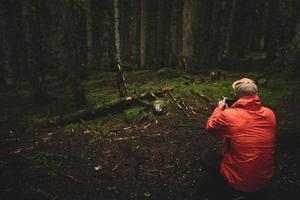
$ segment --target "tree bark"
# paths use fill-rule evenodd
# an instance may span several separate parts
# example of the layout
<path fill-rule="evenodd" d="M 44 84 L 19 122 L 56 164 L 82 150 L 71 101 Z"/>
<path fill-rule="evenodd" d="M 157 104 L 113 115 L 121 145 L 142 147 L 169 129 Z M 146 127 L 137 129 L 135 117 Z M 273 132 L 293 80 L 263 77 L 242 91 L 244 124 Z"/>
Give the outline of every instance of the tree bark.
<path fill-rule="evenodd" d="M 232 39 L 233 23 L 235 18 L 236 4 L 236 0 L 232 0 L 230 6 L 230 10 L 228 24 L 225 37 L 225 44 L 223 53 L 224 57 L 226 57 L 230 56 L 231 45 Z"/>
<path fill-rule="evenodd" d="M 95 66 L 95 51 L 93 43 L 94 43 L 93 38 L 94 38 L 93 33 L 93 15 L 92 4 L 92 0 L 87 0 L 86 3 L 86 31 L 87 37 L 86 35 L 87 47 L 87 67 L 90 68 L 94 68 Z"/>
<path fill-rule="evenodd" d="M 78 34 L 78 26 L 79 22 L 77 9 L 78 9 L 76 0 L 63 0 L 64 26 L 64 48 L 65 66 L 67 69 L 69 86 L 71 90 L 73 101 L 76 107 L 81 107 L 87 104 L 87 101 L 84 94 L 84 91 L 80 83 L 80 68 L 79 45 L 80 37 Z"/>
<path fill-rule="evenodd" d="M 5 85 L 6 85 L 5 80 L 5 62 L 4 39 L 4 29 L 5 31 L 4 24 L 4 11 L 3 4 L 0 4 L 0 86 Z"/>
<path fill-rule="evenodd" d="M 119 15 L 119 0 L 114 0 L 114 31 L 115 47 L 115 57 L 116 63 L 120 64 L 121 63 L 120 46 L 120 33 L 119 26 L 120 22 Z"/>
<path fill-rule="evenodd" d="M 300 73 L 299 63 L 300 63 L 300 23 L 300 15 L 299 13 L 297 18 L 298 18 L 297 22 L 295 26 L 295 34 L 292 40 L 289 51 L 288 52 L 286 57 L 288 62 L 284 62 L 286 68 L 289 76 L 294 79 L 299 79 Z M 278 65 L 277 67 L 279 67 Z M 300 8 L 300 5 L 299 6 Z"/>
<path fill-rule="evenodd" d="M 182 50 L 181 54 L 183 66 L 186 71 L 190 70 L 193 66 L 193 58 L 194 52 L 193 43 L 194 45 L 193 36 L 193 28 L 192 24 L 193 14 L 192 12 L 193 8 L 193 0 L 184 0 L 183 3 L 183 11 L 182 16 L 183 14 L 182 21 L 182 29 L 183 27 L 182 34 Z"/>
<path fill-rule="evenodd" d="M 50 124 L 59 125 L 61 125 L 73 122 L 79 122 L 83 120 L 88 120 L 93 119 L 100 116 L 106 116 L 106 115 L 115 113 L 121 110 L 123 110 L 138 103 L 139 101 L 135 98 L 129 98 L 127 99 L 122 99 L 119 101 L 113 102 L 109 104 L 99 107 L 92 108 L 78 111 L 78 112 L 71 113 L 63 116 L 58 116 L 51 119 L 49 121 Z"/>
<path fill-rule="evenodd" d="M 267 26 L 268 26 L 266 30 L 265 43 L 266 41 L 265 45 L 267 53 L 267 58 L 268 62 L 272 62 L 275 59 L 276 55 L 276 39 L 277 31 L 276 27 L 278 26 L 276 18 L 276 13 L 278 5 L 278 0 L 272 0 L 270 1 L 269 2 L 268 15 Z"/>
<path fill-rule="evenodd" d="M 146 33 L 147 25 L 146 20 L 147 22 L 146 4 L 146 0 L 141 0 L 141 15 L 140 20 L 141 18 L 140 27 L 140 64 L 141 68 L 145 68 L 146 62 Z"/>

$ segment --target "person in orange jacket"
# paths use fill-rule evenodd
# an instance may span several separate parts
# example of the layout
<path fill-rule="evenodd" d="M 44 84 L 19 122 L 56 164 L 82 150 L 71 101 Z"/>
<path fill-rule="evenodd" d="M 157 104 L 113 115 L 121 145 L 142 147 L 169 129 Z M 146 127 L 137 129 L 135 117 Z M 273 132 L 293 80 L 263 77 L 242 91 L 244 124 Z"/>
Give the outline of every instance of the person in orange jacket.
<path fill-rule="evenodd" d="M 257 86 L 253 80 L 247 78 L 243 78 L 234 82 L 232 85 L 237 100 L 233 105 L 228 108 L 224 100 L 220 101 L 211 116 L 208 120 L 206 126 L 207 131 L 214 136 L 223 140 L 221 154 L 215 151 L 209 150 L 205 150 L 202 154 L 202 160 L 204 164 L 221 172 L 227 184 L 236 190 L 247 193 L 262 190 L 270 181 L 274 173 L 275 140 L 276 138 L 276 120 L 273 111 L 263 106 L 258 95 L 258 91 Z"/>

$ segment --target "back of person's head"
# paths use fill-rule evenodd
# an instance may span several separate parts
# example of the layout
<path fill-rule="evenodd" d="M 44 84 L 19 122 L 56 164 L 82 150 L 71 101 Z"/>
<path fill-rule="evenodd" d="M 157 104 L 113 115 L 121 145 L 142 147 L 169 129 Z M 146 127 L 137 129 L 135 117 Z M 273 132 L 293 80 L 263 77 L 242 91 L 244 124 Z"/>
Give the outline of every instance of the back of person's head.
<path fill-rule="evenodd" d="M 237 98 L 241 98 L 241 97 L 250 95 L 254 95 L 258 93 L 258 89 L 257 86 L 253 80 L 246 78 L 242 78 L 242 79 L 235 81 L 232 85 L 232 87 Z"/>

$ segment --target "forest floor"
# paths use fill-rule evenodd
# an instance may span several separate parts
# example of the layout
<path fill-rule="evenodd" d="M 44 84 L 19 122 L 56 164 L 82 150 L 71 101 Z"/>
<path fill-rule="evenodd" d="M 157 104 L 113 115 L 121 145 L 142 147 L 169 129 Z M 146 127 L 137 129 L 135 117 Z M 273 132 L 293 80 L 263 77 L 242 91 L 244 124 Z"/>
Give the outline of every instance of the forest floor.
<path fill-rule="evenodd" d="M 201 187 L 201 179 L 206 174 L 200 161 L 200 155 L 202 150 L 207 147 L 218 148 L 218 143 L 210 139 L 204 132 L 205 121 L 214 108 L 201 99 L 198 94 L 206 95 L 214 102 L 223 96 L 231 96 L 231 81 L 246 76 L 254 78 L 255 74 L 228 74 L 221 80 L 212 84 L 208 77 L 184 74 L 163 69 L 158 71 L 140 71 L 126 72 L 127 83 L 132 94 L 137 94 L 148 91 L 155 91 L 165 87 L 172 87 L 174 97 L 183 100 L 190 110 L 181 110 L 177 103 L 167 96 L 163 99 L 167 104 L 165 113 L 161 115 L 155 115 L 148 109 L 141 106 L 132 107 L 123 112 L 107 114 L 103 117 L 88 121 L 83 121 L 62 126 L 45 126 L 44 122 L 50 117 L 69 113 L 76 110 L 70 102 L 69 91 L 59 82 L 53 78 L 49 78 L 49 88 L 62 98 L 56 99 L 45 105 L 38 105 L 31 101 L 30 91 L 20 88 L 15 91 L 1 91 L 0 96 L 1 112 L 0 121 L 0 199 L 47 199 L 51 200 L 68 199 L 155 199 L 176 199 L 180 200 L 213 199 L 207 191 Z M 276 173 L 274 179 L 265 192 L 269 199 L 300 199 L 300 193 L 300 108 L 299 81 L 286 81 L 279 79 L 274 79 L 265 87 L 260 89 L 260 93 L 263 103 L 275 111 L 278 121 L 278 132 L 276 162 Z M 83 82 L 88 100 L 91 106 L 100 106 L 118 98 L 114 73 L 106 73 L 90 75 L 90 80 Z M 141 111 L 148 113 L 142 120 L 136 120 Z M 215 192 L 220 196 L 216 199 L 226 199 L 221 193 Z M 239 194 L 233 194 L 232 199 L 237 198 Z M 134 120 L 127 119 L 133 115 Z"/>

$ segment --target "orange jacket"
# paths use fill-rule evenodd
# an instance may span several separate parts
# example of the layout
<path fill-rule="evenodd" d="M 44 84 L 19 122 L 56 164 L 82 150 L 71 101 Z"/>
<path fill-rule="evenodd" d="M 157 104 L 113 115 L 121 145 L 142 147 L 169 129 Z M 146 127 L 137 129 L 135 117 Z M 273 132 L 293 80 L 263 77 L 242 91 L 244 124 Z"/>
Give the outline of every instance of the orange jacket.
<path fill-rule="evenodd" d="M 223 139 L 222 153 L 223 159 L 219 169 L 230 185 L 237 190 L 245 192 L 255 191 L 263 188 L 272 178 L 274 171 L 275 140 L 276 134 L 276 120 L 273 111 L 261 105 L 260 98 L 256 95 L 242 97 L 229 108 L 224 110 L 221 106 L 217 107 L 208 121 L 206 128 L 208 132 Z"/>

